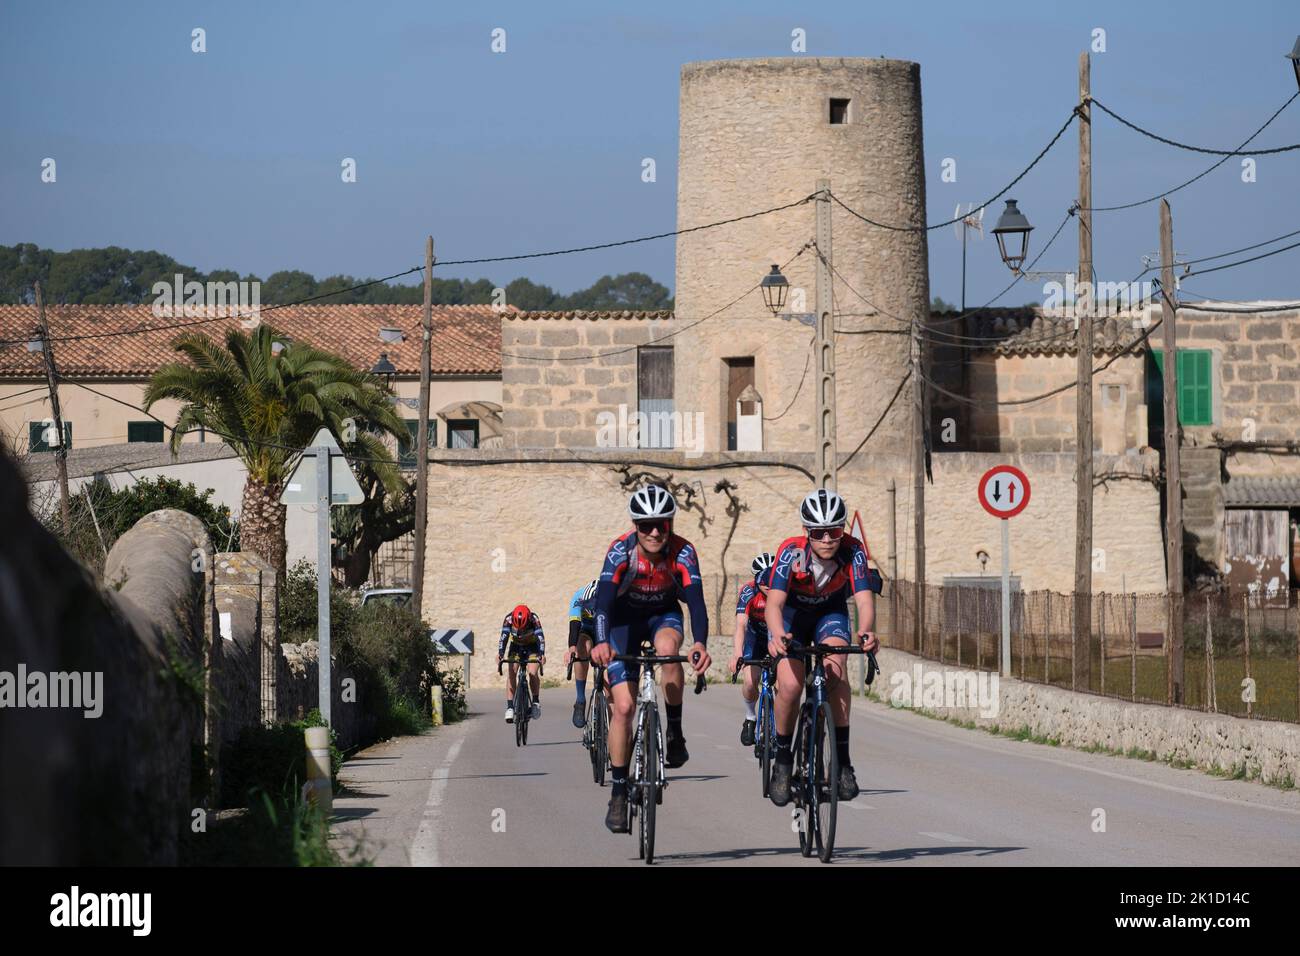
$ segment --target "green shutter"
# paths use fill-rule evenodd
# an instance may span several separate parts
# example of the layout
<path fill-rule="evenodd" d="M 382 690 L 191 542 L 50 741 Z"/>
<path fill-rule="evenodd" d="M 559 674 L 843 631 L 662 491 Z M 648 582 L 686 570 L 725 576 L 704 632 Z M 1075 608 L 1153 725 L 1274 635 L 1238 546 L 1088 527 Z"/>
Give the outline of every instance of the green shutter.
<path fill-rule="evenodd" d="M 1179 421 L 1182 426 L 1213 425 L 1212 350 L 1179 349 L 1177 366 Z M 1164 367 L 1162 350 L 1153 350 L 1153 358 L 1162 376 Z"/>
<path fill-rule="evenodd" d="M 127 439 L 129 443 L 160 443 L 164 440 L 162 423 L 151 421 L 133 421 L 128 423 L 128 432 Z"/>

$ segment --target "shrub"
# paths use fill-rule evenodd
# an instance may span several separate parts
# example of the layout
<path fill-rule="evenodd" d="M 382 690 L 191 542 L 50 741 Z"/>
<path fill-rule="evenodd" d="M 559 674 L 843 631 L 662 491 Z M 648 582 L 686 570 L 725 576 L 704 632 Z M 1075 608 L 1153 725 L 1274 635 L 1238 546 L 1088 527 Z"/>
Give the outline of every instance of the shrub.
<path fill-rule="evenodd" d="M 265 727 L 258 725 L 245 727 L 236 740 L 223 746 L 221 757 L 221 784 L 220 807 L 237 807 L 245 805 L 256 791 L 278 794 L 290 787 L 294 794 L 307 778 L 304 732 L 305 728 L 325 725 L 318 710 L 313 710 L 302 720 Z M 336 779 L 343 756 L 336 746 L 336 731 L 330 730 L 331 778 Z"/>
<path fill-rule="evenodd" d="M 279 596 L 279 617 L 282 643 L 299 643 L 317 639 L 318 598 L 316 565 L 306 559 L 300 559 L 287 572 L 285 581 Z M 354 627 L 359 607 L 355 593 L 331 582 L 330 605 L 330 625 L 332 638 L 337 641 L 346 637 Z"/>

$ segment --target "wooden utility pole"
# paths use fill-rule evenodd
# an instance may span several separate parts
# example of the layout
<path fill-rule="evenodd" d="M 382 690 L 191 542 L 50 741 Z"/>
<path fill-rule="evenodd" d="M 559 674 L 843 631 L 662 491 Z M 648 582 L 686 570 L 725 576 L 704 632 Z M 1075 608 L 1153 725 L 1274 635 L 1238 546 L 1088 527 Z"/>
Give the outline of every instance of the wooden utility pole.
<path fill-rule="evenodd" d="M 1171 212 L 1167 200 L 1162 200 L 1160 210 L 1162 332 L 1163 338 L 1164 435 L 1166 480 L 1167 562 L 1167 585 L 1170 596 L 1169 600 L 1171 652 L 1170 659 L 1173 703 L 1181 703 L 1184 697 L 1184 655 L 1182 618 L 1183 578 L 1183 531 L 1180 457 L 1181 427 L 1178 415 L 1176 312 L 1173 300 L 1175 289 Z"/>
<path fill-rule="evenodd" d="M 412 605 L 417 618 L 422 617 L 422 603 L 426 544 L 428 479 L 428 432 L 430 396 L 432 317 L 432 267 L 434 259 L 433 238 L 427 236 L 424 277 L 424 311 L 422 332 L 418 430 L 416 442 L 416 484 L 415 547 L 412 578 Z"/>
<path fill-rule="evenodd" d="M 925 582 L 926 570 L 925 537 L 925 445 L 924 398 L 922 370 L 923 357 L 920 319 L 914 319 L 912 326 L 911 357 L 911 372 L 913 384 L 913 482 L 915 579 L 913 584 L 914 600 L 914 632 L 915 650 L 919 654 L 924 652 L 922 644 L 925 633 Z"/>
<path fill-rule="evenodd" d="M 836 487 L 837 450 L 836 437 L 835 342 L 833 326 L 833 295 L 831 271 L 832 247 L 830 182 L 824 179 L 817 181 L 816 222 L 816 241 L 818 253 L 816 267 L 816 342 L 818 384 L 816 400 L 816 425 L 817 445 L 816 462 L 819 487 L 834 491 Z"/>
<path fill-rule="evenodd" d="M 60 490 L 60 507 L 62 524 L 65 535 L 71 535 L 71 526 L 66 458 L 67 450 L 58 392 L 57 375 L 50 335 L 44 309 L 41 284 L 38 280 L 35 284 L 35 299 L 37 307 L 44 366 L 46 374 L 56 440 L 56 459 Z"/>
<path fill-rule="evenodd" d="M 1085 51 L 1079 57 L 1079 86 L 1080 106 L 1078 180 L 1079 196 L 1078 271 L 1075 306 L 1078 329 L 1077 360 L 1076 490 L 1077 494 L 1074 605 L 1073 673 L 1085 689 L 1090 685 L 1090 649 L 1092 582 L 1091 574 L 1093 527 L 1093 412 L 1092 389 L 1093 332 L 1092 321 L 1094 304 L 1092 266 L 1090 55 Z"/>

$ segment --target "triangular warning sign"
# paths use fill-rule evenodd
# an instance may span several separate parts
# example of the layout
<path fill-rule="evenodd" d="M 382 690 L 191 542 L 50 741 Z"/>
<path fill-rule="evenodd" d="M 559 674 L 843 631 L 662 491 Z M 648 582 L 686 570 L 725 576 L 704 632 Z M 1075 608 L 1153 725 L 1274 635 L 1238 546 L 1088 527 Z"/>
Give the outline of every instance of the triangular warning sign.
<path fill-rule="evenodd" d="M 354 505 L 364 502 L 364 495 L 350 467 L 337 442 L 327 428 L 322 428 L 316 434 L 286 482 L 280 501 L 283 504 L 315 505 L 318 501 L 316 456 L 310 453 L 312 449 L 322 446 L 330 449 L 330 505 Z"/>

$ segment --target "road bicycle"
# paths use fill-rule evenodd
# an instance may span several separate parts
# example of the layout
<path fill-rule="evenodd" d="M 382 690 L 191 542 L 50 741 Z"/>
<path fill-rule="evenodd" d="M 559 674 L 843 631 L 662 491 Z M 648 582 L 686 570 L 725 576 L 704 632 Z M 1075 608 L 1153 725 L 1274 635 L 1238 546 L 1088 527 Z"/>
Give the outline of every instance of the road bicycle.
<path fill-rule="evenodd" d="M 639 820 L 639 856 L 648 864 L 653 862 L 657 805 L 661 805 L 667 785 L 663 735 L 659 710 L 658 689 L 654 676 L 654 668 L 659 665 L 689 662 L 699 654 L 698 650 L 690 656 L 647 654 L 613 656 L 612 660 L 641 666 L 635 714 L 632 756 L 628 779 L 629 833 L 634 819 Z M 694 693 L 699 694 L 708 686 L 705 677 L 701 674 L 697 679 Z"/>
<path fill-rule="evenodd" d="M 530 654 L 523 657 L 511 654 L 498 663 L 498 674 L 502 674 L 502 666 L 507 663 L 516 663 L 521 665 L 516 675 L 516 689 L 512 703 L 517 746 L 527 745 L 528 724 L 531 718 L 532 699 L 529 676 L 526 665 L 538 662 L 538 658 Z M 539 680 L 544 671 L 544 665 L 539 667 Z"/>
<path fill-rule="evenodd" d="M 811 668 L 805 663 L 804 694 L 793 743 L 795 762 L 791 778 L 791 790 L 795 806 L 792 812 L 798 834 L 801 854 L 808 858 L 816 851 L 822 863 L 829 862 L 833 853 L 838 803 L 839 771 L 838 753 L 830 729 L 834 726 L 830 703 L 826 693 L 826 674 L 822 660 L 828 655 L 864 653 L 860 645 L 790 645 L 785 656 L 812 659 Z M 866 683 L 870 685 L 879 669 L 874 652 L 867 652 L 869 661 Z"/>
<path fill-rule="evenodd" d="M 754 749 L 755 757 L 760 761 L 762 794 L 765 798 L 769 796 L 771 765 L 775 752 L 774 695 L 776 658 L 765 656 L 760 658 L 740 659 L 732 676 L 732 683 L 736 682 L 741 669 L 746 666 L 760 666 L 760 672 L 755 726 Z"/>
<path fill-rule="evenodd" d="M 582 743 L 589 752 L 592 765 L 593 780 L 598 786 L 603 787 L 609 766 L 608 747 L 608 700 L 603 679 L 605 668 L 597 664 L 592 667 L 593 690 L 588 698 Z M 566 673 L 566 680 L 572 679 L 573 663 L 590 661 L 589 657 L 575 657 L 570 661 Z"/>

